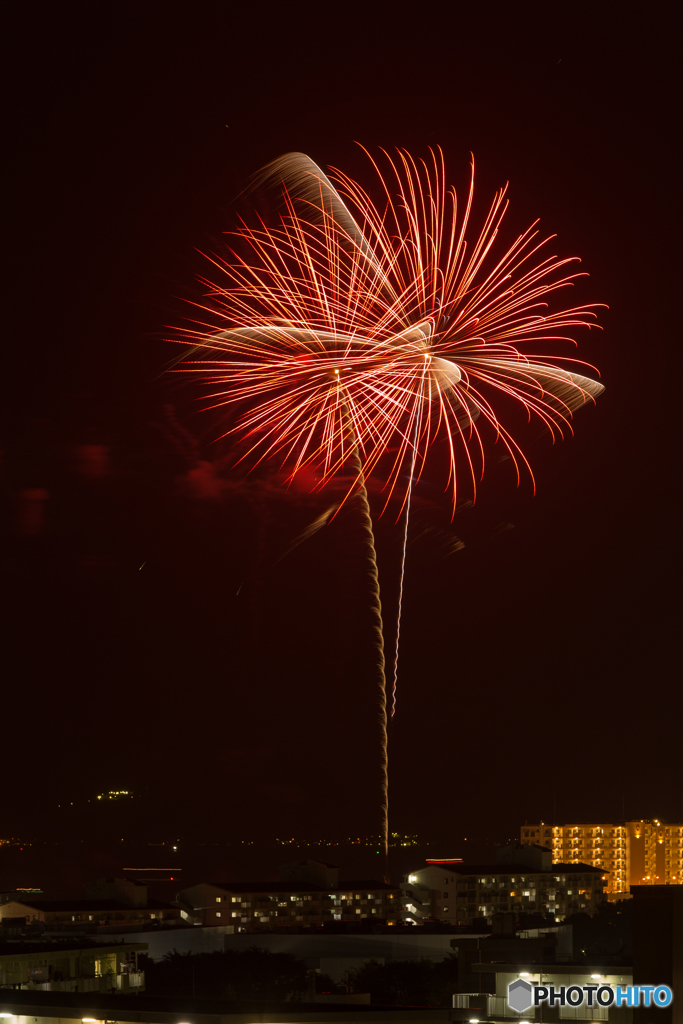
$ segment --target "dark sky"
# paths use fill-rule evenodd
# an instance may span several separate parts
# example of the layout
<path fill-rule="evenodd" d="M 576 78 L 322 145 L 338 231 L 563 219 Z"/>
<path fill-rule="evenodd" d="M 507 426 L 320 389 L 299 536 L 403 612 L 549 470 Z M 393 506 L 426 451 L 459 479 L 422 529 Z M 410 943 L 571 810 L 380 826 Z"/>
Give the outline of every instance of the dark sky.
<path fill-rule="evenodd" d="M 597 405 L 576 417 L 576 438 L 554 446 L 535 429 L 524 438 L 537 477 L 537 497 L 494 458 L 475 506 L 450 519 L 439 479 L 426 478 L 417 491 L 406 583 L 399 714 L 391 730 L 391 825 L 397 830 L 444 837 L 451 855 L 462 855 L 459 836 L 494 829 L 504 834 L 530 819 L 681 818 L 678 468 L 679 350 L 675 218 L 680 190 L 676 130 L 673 4 L 661 3 L 427 5 L 240 5 L 228 3 L 27 4 L 14 4 L 9 117 L 13 243 L 5 352 L 3 466 L 10 637 L 3 711 L 4 813 L 8 829 L 57 832 L 55 805 L 126 785 L 148 795 L 151 828 L 242 836 L 363 834 L 377 831 L 374 703 L 366 590 L 353 509 L 279 561 L 291 541 L 326 507 L 327 498 L 283 489 L 273 470 L 248 481 L 229 471 L 229 450 L 211 443 L 219 424 L 199 413 L 194 394 L 163 372 L 174 353 L 166 325 L 180 326 L 204 263 L 195 250 L 216 249 L 247 176 L 283 151 L 298 150 L 368 181 L 367 165 L 354 142 L 424 151 L 440 143 L 455 183 L 465 185 L 470 150 L 475 153 L 479 201 L 509 179 L 511 232 L 539 216 L 563 255 L 579 254 L 591 276 L 576 298 L 609 305 L 579 353 L 599 366 L 607 389 Z M 386 518 L 376 527 L 390 643 L 400 548 L 398 528 Z M 217 497 L 187 483 L 199 459 L 213 463 L 224 484 Z M 466 546 L 446 555 L 453 532 Z"/>

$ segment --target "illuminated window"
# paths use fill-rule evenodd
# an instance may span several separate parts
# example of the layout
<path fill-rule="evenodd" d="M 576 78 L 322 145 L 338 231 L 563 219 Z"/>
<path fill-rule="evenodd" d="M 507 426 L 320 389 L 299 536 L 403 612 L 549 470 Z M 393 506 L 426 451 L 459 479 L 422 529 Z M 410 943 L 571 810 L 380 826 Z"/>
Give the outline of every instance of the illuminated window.
<path fill-rule="evenodd" d="M 215 914 L 216 918 L 220 918 L 221 916 L 221 912 L 216 912 Z M 151 915 L 154 916 L 156 915 Z"/>
<path fill-rule="evenodd" d="M 221 903 L 222 899 L 220 896 L 216 896 L 215 899 L 216 903 Z"/>

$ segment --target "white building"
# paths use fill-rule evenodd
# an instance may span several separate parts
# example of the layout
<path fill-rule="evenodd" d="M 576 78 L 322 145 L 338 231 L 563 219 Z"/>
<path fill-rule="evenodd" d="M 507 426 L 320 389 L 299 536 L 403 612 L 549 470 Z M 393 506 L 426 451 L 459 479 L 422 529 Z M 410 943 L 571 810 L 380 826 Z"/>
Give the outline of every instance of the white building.
<path fill-rule="evenodd" d="M 430 919 L 456 925 L 470 925 L 483 919 L 490 925 L 495 913 L 534 914 L 552 915 L 558 921 L 571 914 L 579 912 L 594 913 L 602 900 L 606 877 L 600 869 L 585 863 L 553 864 L 551 852 L 537 847 L 512 846 L 498 851 L 496 863 L 465 864 L 460 859 L 428 859 L 426 867 L 417 869 L 404 876 L 403 918 L 406 923 L 421 924 Z"/>

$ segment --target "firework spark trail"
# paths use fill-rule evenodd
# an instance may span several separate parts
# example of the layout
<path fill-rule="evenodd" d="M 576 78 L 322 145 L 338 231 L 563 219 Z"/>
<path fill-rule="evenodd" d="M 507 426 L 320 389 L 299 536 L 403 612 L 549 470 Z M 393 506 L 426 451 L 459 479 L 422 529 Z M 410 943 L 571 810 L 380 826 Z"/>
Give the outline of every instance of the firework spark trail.
<path fill-rule="evenodd" d="M 396 712 L 399 656 L 401 627 L 407 543 L 412 493 L 417 453 L 421 415 L 421 407 L 424 376 L 421 382 L 418 403 L 412 446 L 412 457 L 410 471 L 410 478 L 405 501 L 406 507 L 401 562 L 395 647 L 393 680 L 390 717 L 393 718 Z"/>
<path fill-rule="evenodd" d="M 432 444 L 441 436 L 450 451 L 449 484 L 455 509 L 460 453 L 475 490 L 479 464 L 483 472 L 486 430 L 507 449 L 519 478 L 522 465 L 532 471 L 518 443 L 498 417 L 497 397 L 505 395 L 541 420 L 554 439 L 570 429 L 573 413 L 604 390 L 597 382 L 556 365 L 558 357 L 524 352 L 532 343 L 576 342 L 561 329 L 590 326 L 594 314 L 588 305 L 550 312 L 546 303 L 552 293 L 570 286 L 579 273 L 564 270 L 570 260 L 538 255 L 550 239 L 539 241 L 533 224 L 498 258 L 494 247 L 507 208 L 506 189 L 498 190 L 478 236 L 468 243 L 474 171 L 464 212 L 459 212 L 454 190 L 447 188 L 440 150 L 428 165 L 400 152 L 386 180 L 374 160 L 385 202 L 376 207 L 362 188 L 338 170 L 329 178 L 304 154 L 289 154 L 263 169 L 260 184 L 280 190 L 279 223 L 243 226 L 235 233 L 242 250 L 211 259 L 228 283 L 207 283 L 212 304 L 197 307 L 214 322 L 199 320 L 183 341 L 195 351 L 214 351 L 217 358 L 202 358 L 180 372 L 195 373 L 218 387 L 210 395 L 212 407 L 248 402 L 230 433 L 239 433 L 249 445 L 242 458 L 280 458 L 293 476 L 304 466 L 320 470 L 320 488 L 338 472 L 344 460 L 344 430 L 335 400 L 335 375 L 341 372 L 366 475 L 382 469 L 388 503 L 412 454 L 405 426 L 423 406 L 424 426 L 418 444 L 422 465 Z M 380 466 L 396 436 L 401 438 L 398 455 L 390 467 Z M 423 359 L 430 358 L 426 381 Z"/>
<path fill-rule="evenodd" d="M 333 515 L 338 510 L 338 505 L 332 505 L 327 509 L 311 523 L 299 534 L 293 540 L 275 561 L 275 564 L 279 563 L 301 544 L 307 540 L 325 526 L 327 525 Z"/>
<path fill-rule="evenodd" d="M 359 447 L 346 402 L 342 401 L 342 416 L 349 435 L 350 457 L 356 476 L 354 497 L 358 498 L 358 505 L 363 532 L 365 552 L 366 570 L 371 595 L 370 608 L 372 616 L 372 634 L 375 653 L 375 674 L 377 686 L 378 720 L 380 735 L 380 762 L 379 769 L 381 798 L 380 813 L 381 842 L 384 858 L 384 879 L 389 884 L 388 859 L 389 823 L 388 730 L 386 671 L 384 644 L 384 630 L 377 558 L 372 520 L 365 480 L 365 475 L 359 452 Z"/>

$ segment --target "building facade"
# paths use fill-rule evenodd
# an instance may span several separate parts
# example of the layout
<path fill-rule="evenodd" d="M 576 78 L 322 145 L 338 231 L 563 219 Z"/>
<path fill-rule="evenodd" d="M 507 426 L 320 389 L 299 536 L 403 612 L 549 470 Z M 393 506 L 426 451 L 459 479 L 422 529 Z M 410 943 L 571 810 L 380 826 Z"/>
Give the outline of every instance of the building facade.
<path fill-rule="evenodd" d="M 52 943 L 25 945 L 17 943 L 15 951 L 0 955 L 0 989 L 30 989 L 34 991 L 125 993 L 144 991 L 145 973 L 138 968 L 138 952 L 147 953 L 147 944 L 118 944 L 114 946 L 76 946 L 71 948 Z"/>
<path fill-rule="evenodd" d="M 486 1017 L 496 1020 L 505 1019 L 520 1020 L 520 1015 L 507 1002 L 508 986 L 520 977 L 532 984 L 553 985 L 557 991 L 562 987 L 596 985 L 628 986 L 633 983 L 633 968 L 628 965 L 597 965 L 587 966 L 576 963 L 539 965 L 535 962 L 525 963 L 518 961 L 514 963 L 477 963 L 472 965 L 472 970 L 481 980 L 472 992 L 453 996 L 454 1007 L 467 1010 L 466 1020 L 480 1020 Z M 523 1015 L 524 1021 L 551 1024 L 559 1024 L 566 1020 L 581 1020 L 589 1022 L 611 1021 L 615 1024 L 632 1024 L 635 1011 L 628 1007 L 583 1006 L 575 1008 L 568 1005 L 551 1007 L 547 1005 L 538 1008 L 530 1007 Z M 658 1011 L 658 1021 L 666 1011 Z"/>
<path fill-rule="evenodd" d="M 543 823 L 523 826 L 519 831 L 522 844 L 538 844 L 552 851 L 554 861 L 565 863 L 587 863 L 608 873 L 607 892 L 628 894 L 631 885 L 654 884 L 683 884 L 683 824 L 663 824 L 657 819 L 612 823 L 577 823 L 558 825 Z"/>
<path fill-rule="evenodd" d="M 0 928 L 17 930 L 30 926 L 41 931 L 91 932 L 104 931 L 141 930 L 146 927 L 173 926 L 182 924 L 180 908 L 172 904 L 148 897 L 148 887 L 144 884 L 124 878 L 101 878 L 86 885 L 86 899 L 54 900 L 33 897 L 30 890 L 19 890 L 6 894 L 9 898 L 0 902 Z"/>
<path fill-rule="evenodd" d="M 318 927 L 335 922 L 354 924 L 369 922 L 395 924 L 399 922 L 401 909 L 401 890 L 374 880 L 339 880 L 339 868 L 335 865 L 313 860 L 299 860 L 278 867 L 280 882 L 242 882 L 204 883 L 185 889 L 178 894 L 178 901 L 185 906 L 182 917 L 189 924 L 208 926 L 232 925 L 235 932 L 269 931 L 284 928 Z"/>
<path fill-rule="evenodd" d="M 185 906 L 182 916 L 186 922 L 198 925 L 232 925 L 236 932 L 254 932 L 296 927 L 318 927 L 331 922 L 357 923 L 373 920 L 393 925 L 400 920 L 401 891 L 373 880 L 351 882 L 341 881 L 336 886 L 320 887 L 308 882 L 248 882 L 202 883 L 184 890 L 178 894 L 178 901 Z"/>
<path fill-rule="evenodd" d="M 403 919 L 406 923 L 421 924 L 428 920 L 463 926 L 485 921 L 490 925 L 496 913 L 552 915 L 557 922 L 574 913 L 582 912 L 593 914 L 603 899 L 605 881 L 601 870 L 589 864 L 553 864 L 550 852 L 526 848 L 526 864 L 514 854 L 508 859 L 486 864 L 473 864 L 444 860 L 414 871 L 404 877 Z"/>
<path fill-rule="evenodd" d="M 683 1019 L 683 1007 L 680 995 L 683 991 L 683 889 L 671 886 L 649 885 L 633 886 L 633 982 L 638 985 L 651 984 L 650 979 L 656 977 L 658 984 L 665 984 L 671 987 L 674 993 L 674 1001 L 667 1007 L 657 1009 L 657 1022 L 663 1024 L 679 1024 Z M 652 1012 L 644 1008 L 637 1008 L 634 1013 L 634 1020 L 639 1024 L 649 1024 L 653 1016 Z"/>
<path fill-rule="evenodd" d="M 22 902 L 14 901 L 3 904 L 0 908 L 1 915 L 0 926 L 4 929 L 20 930 L 29 926 L 48 932 L 87 932 L 143 930 L 147 926 L 176 926 L 181 924 L 181 913 L 178 907 L 153 899 L 144 907 L 131 907 L 122 901 L 112 900 L 27 900 Z"/>

